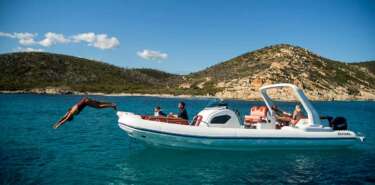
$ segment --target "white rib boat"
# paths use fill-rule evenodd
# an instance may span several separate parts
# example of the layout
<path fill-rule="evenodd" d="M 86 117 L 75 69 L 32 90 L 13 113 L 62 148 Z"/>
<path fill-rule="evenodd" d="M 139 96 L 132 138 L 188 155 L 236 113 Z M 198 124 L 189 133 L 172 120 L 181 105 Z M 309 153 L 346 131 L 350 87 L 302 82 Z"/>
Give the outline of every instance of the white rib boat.
<path fill-rule="evenodd" d="M 214 106 L 207 107 L 197 114 L 191 124 L 179 119 L 173 118 L 146 116 L 139 115 L 129 112 L 123 112 L 119 111 L 117 114 L 119 118 L 118 122 L 120 128 L 127 132 L 129 136 L 143 142 L 154 146 L 171 148 L 192 149 L 235 150 L 281 149 L 322 149 L 345 148 L 364 141 L 364 137 L 352 131 L 346 129 L 346 123 L 345 119 L 334 119 L 330 127 L 321 125 L 320 117 L 301 89 L 294 85 L 290 84 L 276 84 L 260 87 L 260 93 L 265 103 L 264 107 L 253 107 L 250 115 L 245 117 L 245 122 L 241 123 L 239 118 L 236 113 L 225 105 L 219 103 Z M 296 123 L 287 125 L 277 119 L 276 113 L 272 107 L 274 104 L 266 91 L 276 88 L 291 88 L 295 96 L 307 113 L 307 117 L 296 121 Z"/>

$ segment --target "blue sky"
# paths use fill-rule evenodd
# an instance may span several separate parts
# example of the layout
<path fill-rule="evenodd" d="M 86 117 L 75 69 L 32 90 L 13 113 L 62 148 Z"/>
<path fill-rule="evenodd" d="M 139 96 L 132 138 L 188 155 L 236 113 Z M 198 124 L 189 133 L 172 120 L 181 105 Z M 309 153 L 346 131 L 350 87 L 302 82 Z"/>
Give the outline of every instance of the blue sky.
<path fill-rule="evenodd" d="M 342 0 L 333 1 L 325 0 L 300 0 L 290 1 L 286 0 L 244 1 L 227 1 L 205 0 L 201 1 L 169 0 L 99 1 L 89 0 L 85 1 L 71 0 L 38 1 L 0 0 L 0 53 L 12 52 L 22 50 L 40 50 L 101 60 L 118 66 L 136 68 L 141 67 L 154 68 L 175 73 L 184 73 L 193 72 L 250 51 L 274 44 L 285 43 L 301 46 L 321 55 L 332 59 L 350 62 L 362 61 L 375 59 L 375 1 L 358 0 L 354 1 Z"/>

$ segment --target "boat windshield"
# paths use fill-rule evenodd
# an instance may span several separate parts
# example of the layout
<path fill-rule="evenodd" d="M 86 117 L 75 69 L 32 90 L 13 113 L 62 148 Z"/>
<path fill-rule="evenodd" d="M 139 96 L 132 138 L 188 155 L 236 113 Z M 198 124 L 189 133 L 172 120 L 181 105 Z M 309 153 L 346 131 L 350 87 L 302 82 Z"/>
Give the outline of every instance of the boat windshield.
<path fill-rule="evenodd" d="M 208 103 L 206 107 L 221 107 L 225 106 L 223 107 L 228 107 L 228 104 L 225 102 L 219 99 L 215 99 L 213 100 L 212 100 Z"/>

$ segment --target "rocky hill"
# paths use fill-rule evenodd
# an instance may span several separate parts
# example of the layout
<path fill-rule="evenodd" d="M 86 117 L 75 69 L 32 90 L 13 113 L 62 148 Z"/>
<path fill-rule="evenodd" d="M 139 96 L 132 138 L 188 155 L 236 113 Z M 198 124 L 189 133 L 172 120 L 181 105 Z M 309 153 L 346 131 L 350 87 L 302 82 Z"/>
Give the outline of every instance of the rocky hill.
<path fill-rule="evenodd" d="M 212 90 L 212 93 L 219 97 L 226 98 L 255 99 L 259 99 L 259 87 L 266 84 L 281 83 L 292 83 L 303 88 L 307 95 L 312 99 L 328 100 L 337 99 L 343 100 L 354 99 L 375 99 L 375 83 L 374 62 L 355 63 L 351 64 L 332 60 L 320 56 L 300 47 L 284 44 L 275 45 L 244 54 L 196 73 L 193 73 L 186 77 L 186 81 L 180 86 L 186 88 L 208 88 Z M 278 91 L 273 94 L 281 99 L 289 99 L 294 98 L 288 96 L 286 91 Z"/>
<path fill-rule="evenodd" d="M 364 62 L 352 63 L 353 65 L 357 65 L 357 66 L 366 68 L 367 70 L 373 74 L 375 74 L 375 61 L 368 61 Z"/>
<path fill-rule="evenodd" d="M 188 75 L 176 75 L 152 69 L 133 69 L 121 68 L 101 62 L 63 55 L 36 52 L 28 53 L 14 53 L 0 55 L 0 91 L 13 91 L 17 90 L 37 92 L 53 92 L 57 93 L 76 92 L 131 93 L 186 95 L 213 95 L 224 98 L 249 99 L 260 99 L 258 88 L 265 84 L 282 83 L 292 83 L 303 88 L 307 95 L 313 100 L 333 100 L 368 99 L 375 100 L 375 61 L 356 63 L 347 63 L 331 60 L 320 56 L 300 47 L 284 44 L 278 44 L 247 53 L 229 60 Z M 286 90 L 271 92 L 280 99 L 292 99 Z"/>

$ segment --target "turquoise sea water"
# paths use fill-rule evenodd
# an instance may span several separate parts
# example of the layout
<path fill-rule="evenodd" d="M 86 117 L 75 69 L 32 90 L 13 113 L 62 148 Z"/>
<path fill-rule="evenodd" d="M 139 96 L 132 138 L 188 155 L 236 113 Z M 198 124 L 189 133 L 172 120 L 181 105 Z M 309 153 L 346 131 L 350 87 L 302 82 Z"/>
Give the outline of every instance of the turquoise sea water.
<path fill-rule="evenodd" d="M 83 111 L 74 120 L 55 130 L 51 127 L 66 111 L 69 107 L 79 100 L 82 96 L 60 96 L 17 94 L 2 94 L 0 98 L 0 184 L 127 184 L 375 184 L 375 102 L 313 102 L 319 113 L 336 116 L 343 115 L 348 119 L 350 129 L 364 133 L 367 137 L 366 143 L 357 146 L 351 149 L 323 151 L 277 151 L 226 152 L 193 150 L 189 151 L 157 149 L 146 147 L 129 138 L 117 125 L 117 118 L 115 112 L 111 109 L 96 110 L 88 107 Z M 95 99 L 114 102 L 119 105 L 119 110 L 131 111 L 140 114 L 151 114 L 154 106 L 159 105 L 163 107 L 165 112 L 175 112 L 177 104 L 181 99 L 148 97 L 112 97 L 90 96 Z M 190 118 L 208 103 L 209 99 L 183 99 L 187 103 Z M 262 102 L 234 101 L 229 101 L 233 108 L 238 109 L 242 115 L 248 112 L 249 107 Z M 283 108 L 291 108 L 293 103 L 283 103 Z"/>

